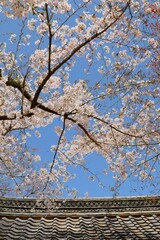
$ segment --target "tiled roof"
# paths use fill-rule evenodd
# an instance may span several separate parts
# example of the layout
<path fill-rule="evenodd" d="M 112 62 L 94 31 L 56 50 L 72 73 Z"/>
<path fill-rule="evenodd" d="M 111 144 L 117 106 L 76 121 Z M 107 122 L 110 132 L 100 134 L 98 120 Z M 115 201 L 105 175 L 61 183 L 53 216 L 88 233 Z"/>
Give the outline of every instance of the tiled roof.
<path fill-rule="evenodd" d="M 10 199 L 0 198 L 0 239 L 7 240 L 17 239 L 18 240 L 27 240 L 31 239 L 38 240 L 84 240 L 82 239 L 90 240 L 117 240 L 115 239 L 124 240 L 160 240 L 160 197 L 155 196 L 151 197 L 114 198 L 94 199 L 68 199 L 46 200 L 37 201 L 36 199 Z"/>

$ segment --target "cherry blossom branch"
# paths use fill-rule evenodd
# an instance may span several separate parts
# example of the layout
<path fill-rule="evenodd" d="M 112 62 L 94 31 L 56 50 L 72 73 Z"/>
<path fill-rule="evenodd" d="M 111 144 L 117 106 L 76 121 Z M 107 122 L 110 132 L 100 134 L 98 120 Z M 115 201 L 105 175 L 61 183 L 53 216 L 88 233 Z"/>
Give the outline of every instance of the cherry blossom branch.
<path fill-rule="evenodd" d="M 1 135 L 5 136 L 10 132 L 12 132 L 18 130 L 24 130 L 29 128 L 31 126 L 21 127 L 15 127 L 15 129 L 13 125 L 13 128 L 11 124 L 10 126 L 6 131 L 6 132 Z"/>
<path fill-rule="evenodd" d="M 85 114 L 85 115 L 89 117 L 97 120 L 103 122 L 103 123 L 108 125 L 111 129 L 113 129 L 118 132 L 124 135 L 125 135 L 136 138 L 140 138 L 144 137 L 144 135 L 142 136 L 143 135 L 140 136 L 131 134 L 118 129 L 118 128 L 115 127 L 108 122 L 96 116 Z"/>
<path fill-rule="evenodd" d="M 18 89 L 29 101 L 31 100 L 31 96 L 28 92 L 23 89 L 22 88 L 20 83 L 10 78 L 7 82 L 6 84 L 7 86 L 11 86 Z M 91 141 L 93 141 L 96 145 L 100 147 L 100 145 L 89 133 L 80 123 L 77 123 L 77 124 L 83 131 Z M 53 110 L 50 109 L 46 107 L 39 103 L 38 102 L 37 107 L 43 110 L 57 115 L 62 115 L 60 114 L 59 114 Z M 2 116 L 1 115 L 0 120 L 13 120 L 17 117 L 15 115 L 13 118 L 9 118 L 6 116 Z M 72 121 L 72 122 L 76 123 L 77 122 L 73 119 L 67 116 L 70 114 L 66 114 L 65 116 L 64 114 L 64 119 L 67 119 Z M 33 113 L 29 113 L 25 116 L 29 117 L 33 115 Z M 54 167 L 51 167 L 51 171 L 52 169 Z M 57 148 L 59 145 L 58 143 Z M 54 166 L 54 161 L 53 164 Z"/>
<path fill-rule="evenodd" d="M 15 80 L 11 78 L 10 77 L 6 83 L 7 86 L 11 86 L 19 90 L 25 97 L 25 98 L 31 102 L 32 101 L 32 97 L 31 96 L 27 91 L 22 88 L 24 87 L 22 87 L 20 82 Z M 37 101 L 37 105 L 36 106 L 42 110 L 46 111 L 53 114 L 61 116 L 62 115 L 57 112 L 49 108 L 38 102 Z M 12 120 L 12 118 L 10 119 L 11 118 L 7 118 L 7 116 L 2 116 L 1 118 L 0 116 L 0 120 Z M 25 115 L 29 117 L 33 115 L 33 113 L 28 113 L 29 114 Z M 13 119 L 15 119 L 14 116 Z"/>
<path fill-rule="evenodd" d="M 31 104 L 31 108 L 33 108 L 37 105 L 37 101 L 42 90 L 44 86 L 51 76 L 61 67 L 70 59 L 75 55 L 78 51 L 89 43 L 96 38 L 101 35 L 105 32 L 113 25 L 117 22 L 124 13 L 130 4 L 130 0 L 129 0 L 125 7 L 123 9 L 119 16 L 115 18 L 115 20 L 104 28 L 104 29 L 99 32 L 96 33 L 91 37 L 85 40 L 87 41 L 83 42 L 71 51 L 71 53 L 65 58 L 56 66 L 51 70 L 43 80 L 41 84 L 39 86 L 35 93 L 34 97 Z"/>
<path fill-rule="evenodd" d="M 78 127 L 85 133 L 87 137 L 99 147 L 101 147 L 100 143 L 97 142 L 90 134 L 86 129 L 87 128 L 83 127 L 83 125 L 79 123 L 77 123 L 77 121 L 69 117 L 67 117 L 67 119 L 77 124 Z"/>
<path fill-rule="evenodd" d="M 59 30 L 60 30 L 63 25 L 73 16 L 81 9 L 85 6 L 86 6 L 88 2 L 87 2 L 85 3 L 84 3 L 80 6 L 79 6 L 76 4 L 78 8 L 74 11 L 73 12 L 73 13 L 68 16 L 60 25 L 56 30 L 56 32 L 55 30 L 52 34 L 53 37 L 58 31 Z"/>
<path fill-rule="evenodd" d="M 28 100 L 31 100 L 31 97 L 26 90 L 25 92 L 24 90 L 21 86 L 20 83 L 12 79 L 9 79 L 6 84 L 9 86 L 13 86 L 13 87 L 18 89 Z M 145 136 L 132 135 L 134 134 L 127 133 L 119 129 L 118 129 L 109 123 L 100 118 L 91 115 L 87 115 L 87 116 L 98 120 L 110 126 L 112 130 L 114 129 L 116 131 L 122 134 L 127 135 L 131 137 L 137 138 L 141 138 Z M 100 147 L 100 145 L 89 133 L 82 125 L 78 123 L 77 125 L 78 125 L 91 141 L 93 141 L 96 145 Z M 52 113 L 53 114 L 60 115 L 62 114 L 59 114 L 53 110 L 42 105 L 43 104 L 38 103 L 37 107 L 45 111 Z M 13 120 L 17 117 L 15 115 L 13 118 L 9 118 L 6 116 L 0 116 L 0 120 Z M 67 119 L 72 121 L 72 122 L 76 123 L 76 121 L 68 116 L 69 114 L 65 116 Z M 23 115 L 29 117 L 33 115 L 33 113 L 29 113 L 25 115 Z"/>

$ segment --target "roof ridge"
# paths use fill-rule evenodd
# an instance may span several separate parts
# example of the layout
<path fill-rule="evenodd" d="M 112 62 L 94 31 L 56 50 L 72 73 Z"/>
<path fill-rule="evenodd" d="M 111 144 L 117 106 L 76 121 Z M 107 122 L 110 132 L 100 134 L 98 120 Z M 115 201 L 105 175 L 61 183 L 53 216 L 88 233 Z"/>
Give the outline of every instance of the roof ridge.
<path fill-rule="evenodd" d="M 17 213 L 29 214 L 36 213 L 34 214 L 41 213 L 87 213 L 94 213 L 103 212 L 107 213 L 120 212 L 133 212 L 160 211 L 160 196 L 153 196 L 149 197 L 125 198 L 116 198 L 84 199 L 56 199 L 44 199 L 40 200 L 36 199 L 22 199 L 4 198 L 0 198 L 0 209 L 1 215 L 5 213 L 14 213 L 19 214 Z"/>

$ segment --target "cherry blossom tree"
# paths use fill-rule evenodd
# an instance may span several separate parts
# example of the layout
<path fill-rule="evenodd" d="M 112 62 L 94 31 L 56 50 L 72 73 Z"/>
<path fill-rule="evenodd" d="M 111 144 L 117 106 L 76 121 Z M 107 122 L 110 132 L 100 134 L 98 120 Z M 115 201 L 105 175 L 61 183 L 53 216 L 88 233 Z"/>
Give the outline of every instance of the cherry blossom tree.
<path fill-rule="evenodd" d="M 106 168 L 101 170 L 105 174 L 112 170 L 117 189 L 121 184 L 132 176 L 141 182 L 148 181 L 153 187 L 160 182 L 157 177 L 160 138 L 159 123 L 160 116 L 159 107 L 158 50 L 158 23 L 154 13 L 159 14 L 159 7 L 157 1 L 143 0 L 94 0 L 1 0 L 0 6 L 1 12 L 1 36 L 3 40 L 0 44 L 0 65 L 1 69 L 0 76 L 0 168 L 1 196 L 16 194 L 20 196 L 35 196 L 39 197 L 46 196 L 59 196 L 64 190 L 68 190 L 67 181 L 75 177 L 74 173 L 69 171 L 69 166 L 77 166 L 88 172 L 91 180 L 95 179 L 102 185 L 98 176 L 88 169 L 85 164 L 87 156 L 96 153 L 106 161 Z M 41 137 L 41 129 L 45 128 L 47 130 L 50 126 L 57 135 L 55 143 L 54 138 L 49 150 L 52 157 L 46 161 L 29 143 L 34 136 Z M 74 195 L 78 194 L 76 188 L 69 191 Z"/>

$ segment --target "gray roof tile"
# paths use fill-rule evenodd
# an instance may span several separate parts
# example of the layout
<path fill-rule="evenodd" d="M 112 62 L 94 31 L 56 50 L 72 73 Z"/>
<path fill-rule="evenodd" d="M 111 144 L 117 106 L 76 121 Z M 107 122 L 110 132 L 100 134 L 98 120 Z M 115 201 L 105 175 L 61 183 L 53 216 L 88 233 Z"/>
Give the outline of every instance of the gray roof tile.
<path fill-rule="evenodd" d="M 0 240 L 30 240 L 28 239 L 40 240 L 101 240 L 160 240 L 160 197 L 135 197 L 137 198 L 99 199 L 79 199 L 77 200 L 65 199 L 52 200 L 52 202 L 48 202 L 44 199 L 38 204 L 36 199 L 10 199 L 0 198 Z"/>

